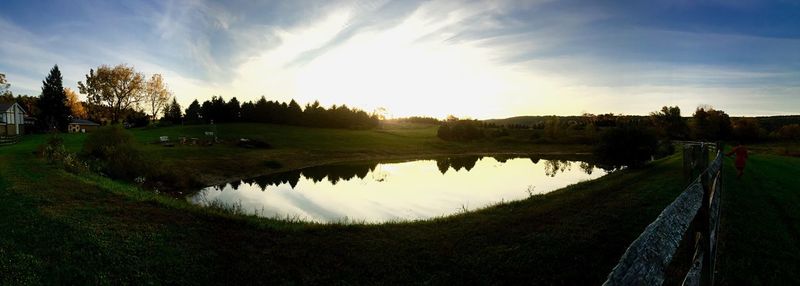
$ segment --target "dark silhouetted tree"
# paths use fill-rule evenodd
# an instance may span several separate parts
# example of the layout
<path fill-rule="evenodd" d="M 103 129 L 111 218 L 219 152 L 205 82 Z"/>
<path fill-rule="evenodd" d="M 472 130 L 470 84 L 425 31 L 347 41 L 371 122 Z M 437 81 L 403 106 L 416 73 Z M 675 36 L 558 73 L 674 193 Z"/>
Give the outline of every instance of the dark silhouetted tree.
<path fill-rule="evenodd" d="M 198 100 L 195 99 L 187 108 L 185 112 L 185 121 L 188 123 L 200 123 L 201 121 L 201 107 L 198 101 Z"/>
<path fill-rule="evenodd" d="M 40 111 L 40 116 L 39 120 L 40 124 L 44 124 L 45 129 L 49 130 L 54 129 L 61 131 L 66 131 L 69 122 L 70 110 L 67 104 L 67 99 L 62 82 L 62 76 L 56 64 L 51 70 L 49 74 L 43 82 L 42 91 L 38 106 Z"/>
<path fill-rule="evenodd" d="M 240 121 L 241 117 L 241 107 L 239 101 L 235 98 L 237 97 L 232 97 L 231 100 L 226 103 L 226 109 L 227 117 L 226 119 L 230 122 L 236 122 Z"/>
<path fill-rule="evenodd" d="M 716 110 L 710 107 L 698 107 L 693 115 L 692 133 L 694 138 L 700 140 L 722 140 L 730 138 L 732 130 L 732 126 L 730 118 L 724 111 Z"/>
<path fill-rule="evenodd" d="M 178 124 L 182 122 L 182 111 L 181 107 L 177 101 L 175 97 L 174 99 L 174 96 L 172 102 L 168 105 L 165 111 L 164 118 L 164 120 L 168 121 L 174 124 Z"/>
<path fill-rule="evenodd" d="M 651 119 L 655 127 L 657 127 L 662 136 L 671 139 L 687 139 L 690 131 L 685 119 L 681 115 L 680 108 L 677 106 L 670 107 L 664 106 L 661 110 L 650 114 Z"/>
<path fill-rule="evenodd" d="M 614 165 L 624 165 L 634 167 L 641 166 L 655 154 L 658 146 L 658 141 L 653 131 L 647 128 L 633 124 L 628 124 L 621 126 L 612 128 L 605 131 L 602 135 L 594 151 L 596 156 L 601 159 L 602 162 Z"/>

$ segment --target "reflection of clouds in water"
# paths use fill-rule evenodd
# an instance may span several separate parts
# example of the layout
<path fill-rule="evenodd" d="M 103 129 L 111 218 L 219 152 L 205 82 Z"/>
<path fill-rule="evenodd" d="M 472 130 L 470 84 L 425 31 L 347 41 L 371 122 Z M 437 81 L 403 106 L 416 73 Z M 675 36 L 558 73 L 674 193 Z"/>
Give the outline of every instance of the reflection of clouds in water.
<path fill-rule="evenodd" d="M 345 217 L 352 221 L 378 222 L 432 218 L 461 212 L 466 208 L 473 210 L 503 201 L 507 202 L 526 198 L 532 194 L 546 193 L 580 181 L 589 180 L 602 176 L 606 172 L 595 172 L 598 168 L 591 164 L 564 160 L 541 160 L 542 164 L 531 164 L 540 160 L 536 158 L 453 157 L 399 163 L 381 164 L 374 163 L 346 164 L 317 167 L 271 175 L 228 184 L 217 190 L 213 187 L 204 190 L 189 199 L 194 203 L 201 203 L 198 198 L 202 196 L 223 202 L 238 203 L 247 213 L 255 210 L 258 215 L 283 218 L 287 217 L 322 222 L 342 221 Z M 537 185 L 529 194 L 528 187 L 532 185 Z M 573 163 L 579 164 L 580 168 L 571 168 Z"/>

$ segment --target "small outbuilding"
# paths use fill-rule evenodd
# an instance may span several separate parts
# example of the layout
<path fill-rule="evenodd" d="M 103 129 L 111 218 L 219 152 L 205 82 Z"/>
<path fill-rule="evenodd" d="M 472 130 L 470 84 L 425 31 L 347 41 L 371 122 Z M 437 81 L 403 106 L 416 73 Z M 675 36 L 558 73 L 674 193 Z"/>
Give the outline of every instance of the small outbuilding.
<path fill-rule="evenodd" d="M 27 114 L 25 110 L 17 103 L 0 103 L 0 136 L 17 136 L 25 133 L 25 118 Z"/>
<path fill-rule="evenodd" d="M 73 133 L 83 133 L 90 132 L 98 128 L 100 124 L 87 120 L 83 119 L 72 119 L 68 126 L 68 132 Z"/>

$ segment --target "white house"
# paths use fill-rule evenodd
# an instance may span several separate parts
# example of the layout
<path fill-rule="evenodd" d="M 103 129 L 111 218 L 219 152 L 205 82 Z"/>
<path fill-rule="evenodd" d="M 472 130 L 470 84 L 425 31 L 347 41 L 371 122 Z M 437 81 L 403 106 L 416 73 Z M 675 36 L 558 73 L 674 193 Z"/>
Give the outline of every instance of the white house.
<path fill-rule="evenodd" d="M 24 134 L 26 112 L 18 103 L 0 103 L 0 136 L 11 136 Z"/>

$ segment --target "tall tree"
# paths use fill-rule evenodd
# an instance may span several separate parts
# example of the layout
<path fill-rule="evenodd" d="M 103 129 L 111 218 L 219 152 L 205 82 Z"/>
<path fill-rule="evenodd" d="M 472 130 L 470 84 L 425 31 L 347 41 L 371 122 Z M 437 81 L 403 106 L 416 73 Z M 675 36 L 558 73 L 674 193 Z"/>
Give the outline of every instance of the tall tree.
<path fill-rule="evenodd" d="M 241 115 L 241 109 L 240 102 L 236 99 L 238 98 L 234 97 L 230 99 L 226 105 L 227 116 L 231 122 L 236 122 L 240 121 Z"/>
<path fill-rule="evenodd" d="M 287 119 L 288 123 L 293 124 L 298 124 L 302 123 L 302 119 L 303 111 L 300 105 L 293 99 L 292 99 L 288 105 Z"/>
<path fill-rule="evenodd" d="M 77 118 L 81 118 L 85 119 L 88 115 L 83 105 L 80 101 L 77 93 L 69 88 L 65 88 L 64 90 L 67 100 L 67 106 L 69 107 L 71 115 Z"/>
<path fill-rule="evenodd" d="M 149 110 L 151 116 L 154 120 L 157 119 L 160 112 L 168 107 L 169 101 L 171 94 L 163 80 L 163 77 L 159 74 L 153 74 L 147 82 L 145 86 L 144 99 L 146 106 Z"/>
<path fill-rule="evenodd" d="M 693 134 L 696 139 L 707 140 L 715 140 L 728 139 L 732 132 L 732 126 L 730 118 L 724 111 L 714 109 L 713 107 L 702 106 L 697 108 L 693 116 Z"/>
<path fill-rule="evenodd" d="M 69 122 L 70 110 L 67 104 L 67 99 L 62 82 L 62 76 L 56 64 L 51 70 L 49 74 L 43 82 L 42 93 L 39 102 L 40 117 L 39 122 L 44 125 L 45 129 L 51 130 L 55 129 L 61 131 L 66 131 Z"/>
<path fill-rule="evenodd" d="M 112 67 L 106 65 L 102 65 L 95 70 L 90 70 L 90 73 L 86 75 L 86 82 L 78 82 L 80 93 L 87 95 L 87 100 L 90 106 L 106 106 L 109 110 L 112 123 L 117 123 L 124 117 L 124 113 L 130 110 L 139 104 L 142 100 L 144 96 L 145 85 L 144 74 L 136 72 L 134 68 L 123 64 Z"/>
<path fill-rule="evenodd" d="M 173 97 L 172 103 L 166 108 L 164 118 L 169 121 L 175 124 L 180 123 L 181 123 L 182 112 L 181 107 L 177 101 L 175 97 Z"/>
<path fill-rule="evenodd" d="M 201 114 L 201 107 L 197 99 L 195 99 L 188 107 L 185 111 L 185 118 L 187 123 L 198 123 L 200 122 Z"/>
<path fill-rule="evenodd" d="M 681 115 L 680 107 L 676 106 L 671 107 L 665 106 L 660 110 L 662 111 L 652 112 L 650 115 L 652 122 L 658 129 L 662 136 L 674 139 L 684 139 L 688 136 L 689 130 L 688 126 L 685 120 Z"/>

